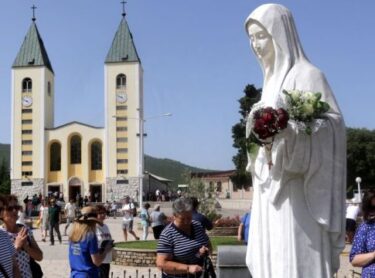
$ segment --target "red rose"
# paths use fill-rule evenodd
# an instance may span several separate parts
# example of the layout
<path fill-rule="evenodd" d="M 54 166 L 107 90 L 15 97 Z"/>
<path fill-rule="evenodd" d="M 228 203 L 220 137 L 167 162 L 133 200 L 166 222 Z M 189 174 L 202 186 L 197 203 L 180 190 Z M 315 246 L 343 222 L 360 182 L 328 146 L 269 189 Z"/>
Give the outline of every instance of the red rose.
<path fill-rule="evenodd" d="M 289 118 L 288 112 L 282 108 L 280 108 L 276 111 L 278 115 L 277 120 L 277 124 L 279 129 L 281 130 L 286 128 Z"/>
<path fill-rule="evenodd" d="M 271 122 L 275 120 L 275 116 L 274 109 L 271 107 L 267 107 L 263 109 L 262 114 L 262 119 L 267 123 Z"/>

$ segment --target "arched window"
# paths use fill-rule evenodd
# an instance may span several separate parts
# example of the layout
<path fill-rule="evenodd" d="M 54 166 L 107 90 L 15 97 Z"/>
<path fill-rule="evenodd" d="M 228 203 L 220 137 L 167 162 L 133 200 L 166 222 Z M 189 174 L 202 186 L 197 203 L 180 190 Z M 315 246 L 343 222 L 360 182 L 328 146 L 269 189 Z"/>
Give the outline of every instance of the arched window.
<path fill-rule="evenodd" d="M 119 89 L 124 89 L 126 86 L 126 75 L 122 74 L 119 74 L 116 79 L 116 88 Z"/>
<path fill-rule="evenodd" d="M 102 144 L 99 142 L 93 142 L 91 146 L 91 170 L 101 170 L 102 168 Z"/>
<path fill-rule="evenodd" d="M 50 149 L 50 171 L 61 171 L 61 146 L 59 143 L 55 142 L 51 144 Z"/>
<path fill-rule="evenodd" d="M 71 164 L 81 164 L 81 138 L 77 135 L 76 135 L 71 138 L 70 146 L 71 158 L 70 156 Z"/>
<path fill-rule="evenodd" d="M 22 92 L 32 92 L 32 80 L 29 78 L 25 78 L 22 82 Z"/>

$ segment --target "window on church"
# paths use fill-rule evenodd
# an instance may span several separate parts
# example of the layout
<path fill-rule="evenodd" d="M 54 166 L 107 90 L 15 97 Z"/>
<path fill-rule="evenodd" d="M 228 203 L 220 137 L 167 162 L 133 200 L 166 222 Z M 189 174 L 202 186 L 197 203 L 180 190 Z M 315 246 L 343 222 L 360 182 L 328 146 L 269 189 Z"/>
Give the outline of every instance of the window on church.
<path fill-rule="evenodd" d="M 102 168 L 102 144 L 99 142 L 94 142 L 91 146 L 91 170 L 101 170 Z"/>
<path fill-rule="evenodd" d="M 32 161 L 22 161 L 22 166 L 32 166 Z"/>
<path fill-rule="evenodd" d="M 32 109 L 22 109 L 22 113 L 25 114 L 27 114 L 32 113 Z"/>
<path fill-rule="evenodd" d="M 32 140 L 22 140 L 22 145 L 32 145 Z"/>
<path fill-rule="evenodd" d="M 27 155 L 28 156 L 32 155 L 32 151 L 22 151 L 22 155 Z"/>
<path fill-rule="evenodd" d="M 117 159 L 117 164 L 124 164 L 128 163 L 128 159 Z"/>
<path fill-rule="evenodd" d="M 222 182 L 218 181 L 220 182 L 217 182 L 216 189 L 217 192 L 222 192 Z"/>
<path fill-rule="evenodd" d="M 127 180 L 117 180 L 117 182 L 115 183 L 120 184 L 127 184 L 130 182 Z"/>
<path fill-rule="evenodd" d="M 117 127 L 117 131 L 127 131 L 127 127 Z"/>
<path fill-rule="evenodd" d="M 118 148 L 117 151 L 117 153 L 128 153 L 128 148 Z"/>
<path fill-rule="evenodd" d="M 50 171 L 61 171 L 61 147 L 60 143 L 55 142 L 51 144 L 50 149 Z"/>
<path fill-rule="evenodd" d="M 120 111 L 123 110 L 127 110 L 127 106 L 125 105 L 126 106 L 122 105 L 120 106 L 116 106 L 116 110 Z"/>
<path fill-rule="evenodd" d="M 128 142 L 128 138 L 126 137 L 119 137 L 119 139 L 118 137 L 116 141 L 119 142 Z"/>
<path fill-rule="evenodd" d="M 51 87 L 51 82 L 48 82 L 47 85 L 47 90 L 48 96 L 51 96 L 52 91 L 50 90 L 52 90 Z"/>
<path fill-rule="evenodd" d="M 28 181 L 27 182 L 23 182 L 22 181 L 21 186 L 33 186 L 33 182 L 32 181 Z"/>
<path fill-rule="evenodd" d="M 71 138 L 71 144 L 70 148 L 71 156 L 70 161 L 71 159 L 71 164 L 81 164 L 81 138 L 77 135 L 76 135 Z"/>
<path fill-rule="evenodd" d="M 117 119 L 115 120 L 120 121 L 127 121 L 128 118 L 125 116 L 126 117 L 119 116 L 115 118 Z"/>
<path fill-rule="evenodd" d="M 25 78 L 22 82 L 22 92 L 26 93 L 27 92 L 32 92 L 32 80 L 29 78 Z"/>
<path fill-rule="evenodd" d="M 22 176 L 27 177 L 28 177 L 32 176 L 33 172 L 31 171 L 22 171 Z"/>
<path fill-rule="evenodd" d="M 22 120 L 22 124 L 32 124 L 32 119 L 24 119 L 26 120 Z"/>
<path fill-rule="evenodd" d="M 22 134 L 32 134 L 32 130 L 22 130 Z"/>
<path fill-rule="evenodd" d="M 117 170 L 117 174 L 128 174 L 128 170 L 126 169 L 122 169 L 124 170 Z"/>
<path fill-rule="evenodd" d="M 126 75 L 122 74 L 119 74 L 116 79 L 116 88 L 119 89 L 125 89 L 126 85 Z"/>

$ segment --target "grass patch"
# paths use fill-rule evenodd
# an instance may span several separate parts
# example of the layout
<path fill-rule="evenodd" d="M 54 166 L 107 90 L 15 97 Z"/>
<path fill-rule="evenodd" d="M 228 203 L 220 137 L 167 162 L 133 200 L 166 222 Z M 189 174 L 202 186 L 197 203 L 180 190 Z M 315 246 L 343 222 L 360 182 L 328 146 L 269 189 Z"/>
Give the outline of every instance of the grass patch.
<path fill-rule="evenodd" d="M 137 249 L 145 250 L 144 249 L 156 250 L 157 245 L 157 241 L 155 240 L 150 240 L 148 241 L 142 241 L 122 242 L 116 243 L 116 248 Z M 216 236 L 210 238 L 214 251 L 217 251 L 217 246 L 220 245 L 242 245 L 242 243 L 237 241 L 237 238 L 232 236 Z"/>

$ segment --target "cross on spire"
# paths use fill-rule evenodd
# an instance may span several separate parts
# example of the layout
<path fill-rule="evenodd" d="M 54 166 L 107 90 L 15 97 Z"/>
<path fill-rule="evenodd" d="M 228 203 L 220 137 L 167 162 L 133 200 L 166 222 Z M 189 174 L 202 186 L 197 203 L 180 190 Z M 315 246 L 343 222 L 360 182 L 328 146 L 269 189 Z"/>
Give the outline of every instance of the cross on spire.
<path fill-rule="evenodd" d="M 123 0 L 121 3 L 122 5 L 122 16 L 125 17 L 126 15 L 125 9 L 125 5 L 127 2 Z"/>
<path fill-rule="evenodd" d="M 36 20 L 35 15 L 35 9 L 36 9 L 38 8 L 34 5 L 30 8 L 33 10 L 33 14 L 32 21 L 35 21 Z"/>

